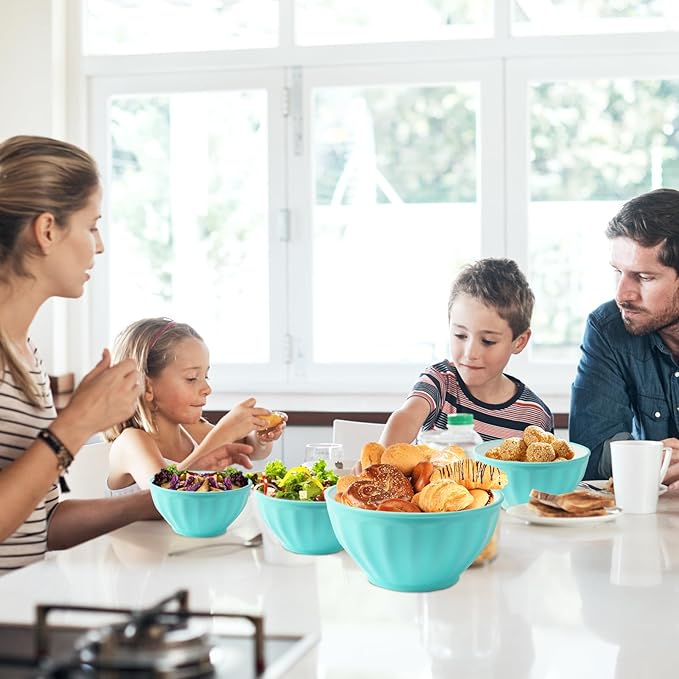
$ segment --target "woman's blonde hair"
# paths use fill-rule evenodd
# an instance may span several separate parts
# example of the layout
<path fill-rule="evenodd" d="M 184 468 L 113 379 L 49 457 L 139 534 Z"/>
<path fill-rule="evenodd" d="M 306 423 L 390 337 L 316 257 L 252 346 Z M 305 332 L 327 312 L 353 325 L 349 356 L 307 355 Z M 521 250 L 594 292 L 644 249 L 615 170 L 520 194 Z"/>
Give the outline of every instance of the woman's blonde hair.
<path fill-rule="evenodd" d="M 188 324 L 177 323 L 166 317 L 141 319 L 131 324 L 120 333 L 115 340 L 112 355 L 112 362 L 116 363 L 127 358 L 132 358 L 145 379 L 156 377 L 175 359 L 175 348 L 180 341 L 189 338 L 197 339 L 202 341 L 202 337 Z M 104 436 L 107 441 L 114 441 L 126 428 L 137 428 L 154 434 L 156 430 L 152 412 L 143 394 L 139 396 L 134 414 L 125 422 L 115 425 L 104 432 Z"/>
<path fill-rule="evenodd" d="M 25 265 L 28 258 L 41 256 L 40 251 L 28 235 L 31 224 L 41 214 L 50 212 L 59 228 L 67 229 L 71 215 L 85 207 L 92 194 L 99 186 L 100 181 L 96 164 L 92 157 L 80 148 L 63 141 L 39 136 L 14 136 L 0 143 L 0 284 L 11 285 L 13 278 L 31 276 Z M 39 405 L 40 395 L 28 372 L 9 339 L 4 328 L 0 327 L 0 371 L 9 370 L 16 384 L 34 404 Z"/>

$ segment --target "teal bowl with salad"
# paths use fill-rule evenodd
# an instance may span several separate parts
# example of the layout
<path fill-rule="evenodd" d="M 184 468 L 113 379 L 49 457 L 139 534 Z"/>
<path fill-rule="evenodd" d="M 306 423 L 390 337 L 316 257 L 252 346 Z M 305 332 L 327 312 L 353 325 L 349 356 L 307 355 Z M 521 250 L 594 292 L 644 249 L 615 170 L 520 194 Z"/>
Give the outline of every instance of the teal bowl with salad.
<path fill-rule="evenodd" d="M 325 491 L 337 484 L 337 475 L 332 471 L 327 469 L 324 461 L 318 461 L 311 467 L 301 466 L 287 469 L 281 461 L 277 460 L 268 463 L 262 473 L 248 475 L 254 483 L 253 490 L 258 510 L 263 521 L 279 540 L 284 548 L 291 552 L 307 555 L 323 555 L 339 552 L 343 549 L 336 537 L 329 518 L 325 500 Z"/>
<path fill-rule="evenodd" d="M 222 535 L 245 508 L 249 495 L 251 486 L 247 477 L 241 472 L 233 468 L 217 472 L 201 471 L 180 471 L 174 464 L 162 469 L 152 478 L 150 486 L 151 496 L 157 510 L 177 534 L 189 537 L 210 537 Z"/>

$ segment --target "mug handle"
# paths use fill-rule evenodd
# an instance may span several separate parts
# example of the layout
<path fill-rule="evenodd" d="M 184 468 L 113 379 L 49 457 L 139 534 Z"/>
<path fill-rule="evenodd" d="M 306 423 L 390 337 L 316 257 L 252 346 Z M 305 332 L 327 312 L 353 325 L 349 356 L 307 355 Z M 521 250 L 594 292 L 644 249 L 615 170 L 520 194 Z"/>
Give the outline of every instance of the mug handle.
<path fill-rule="evenodd" d="M 659 483 L 662 484 L 670 464 L 672 453 L 672 447 L 663 447 L 663 458 L 660 470 L 659 479 Z"/>

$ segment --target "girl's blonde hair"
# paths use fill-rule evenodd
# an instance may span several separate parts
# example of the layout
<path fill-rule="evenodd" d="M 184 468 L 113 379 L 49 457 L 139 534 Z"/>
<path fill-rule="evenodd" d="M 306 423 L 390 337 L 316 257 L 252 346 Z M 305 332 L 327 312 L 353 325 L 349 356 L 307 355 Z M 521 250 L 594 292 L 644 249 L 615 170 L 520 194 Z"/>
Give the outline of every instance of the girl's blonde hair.
<path fill-rule="evenodd" d="M 188 338 L 194 338 L 202 341 L 202 337 L 188 324 L 177 323 L 166 317 L 141 319 L 131 324 L 120 333 L 115 340 L 112 355 L 112 362 L 116 363 L 127 358 L 132 358 L 145 379 L 156 377 L 175 359 L 175 347 L 181 341 Z M 126 421 L 110 428 L 103 433 L 106 441 L 114 441 L 126 428 L 137 428 L 154 434 L 156 430 L 153 420 L 153 415 L 143 393 L 139 396 L 134 414 Z"/>
<path fill-rule="evenodd" d="M 10 285 L 14 278 L 31 276 L 26 266 L 27 258 L 43 256 L 30 237 L 30 226 L 39 215 L 50 212 L 59 228 L 66 230 L 72 214 L 84 208 L 100 183 L 97 167 L 92 157 L 80 148 L 66 142 L 40 136 L 15 136 L 0 143 L 0 284 Z M 40 394 L 4 329 L 0 326 L 0 371 L 9 370 L 16 384 L 33 404 L 40 405 Z"/>

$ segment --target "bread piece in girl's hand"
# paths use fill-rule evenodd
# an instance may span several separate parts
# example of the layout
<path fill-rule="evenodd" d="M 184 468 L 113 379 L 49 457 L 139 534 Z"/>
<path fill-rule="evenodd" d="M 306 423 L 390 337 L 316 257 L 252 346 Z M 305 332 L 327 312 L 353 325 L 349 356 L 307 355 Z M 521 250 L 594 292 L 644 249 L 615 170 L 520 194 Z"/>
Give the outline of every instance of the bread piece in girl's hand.
<path fill-rule="evenodd" d="M 258 430 L 261 433 L 265 433 L 272 430 L 283 422 L 286 418 L 286 414 L 279 411 L 271 411 L 270 415 L 265 415 L 259 416 L 259 419 L 266 420 L 267 424 Z"/>

